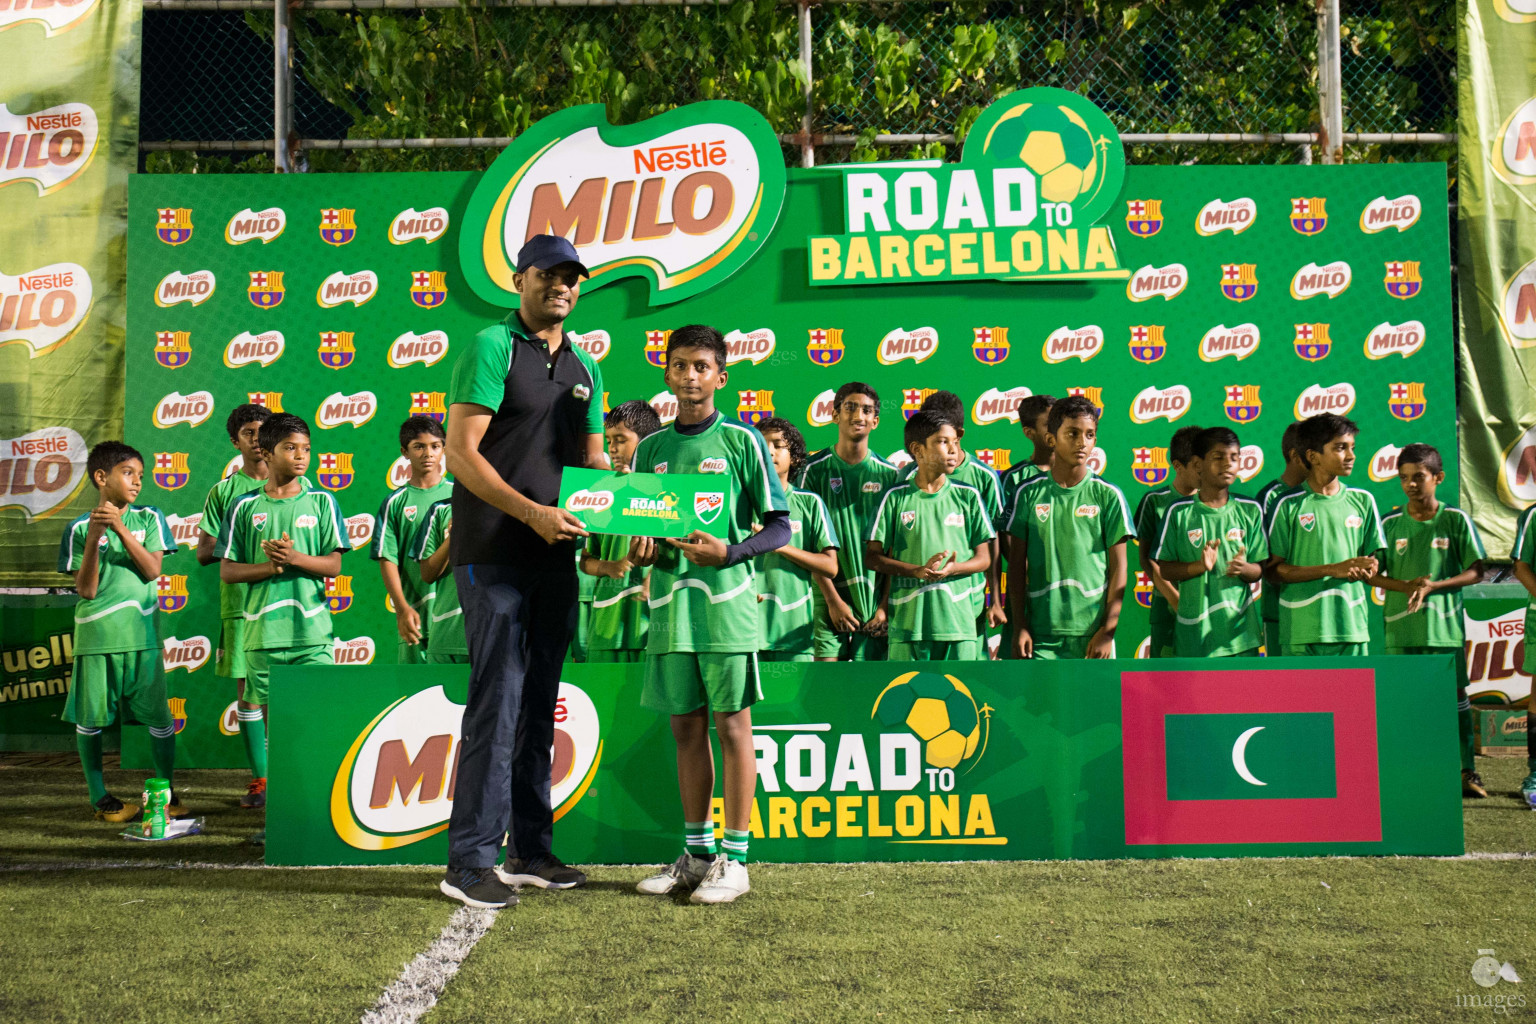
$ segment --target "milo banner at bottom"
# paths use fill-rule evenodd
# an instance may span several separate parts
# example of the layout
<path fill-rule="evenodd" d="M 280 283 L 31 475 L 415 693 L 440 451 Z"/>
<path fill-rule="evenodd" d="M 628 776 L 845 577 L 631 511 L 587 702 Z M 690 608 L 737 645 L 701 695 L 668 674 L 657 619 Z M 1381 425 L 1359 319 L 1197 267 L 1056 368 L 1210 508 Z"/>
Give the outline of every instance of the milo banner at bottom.
<path fill-rule="evenodd" d="M 777 862 L 1410 854 L 1458 855 L 1463 847 L 1453 661 L 1448 657 L 1265 660 L 1260 667 L 1200 660 L 1132 662 L 930 663 L 915 671 L 891 664 L 763 664 L 764 699 L 752 709 L 759 779 L 750 822 L 753 858 Z M 272 675 L 267 863 L 290 865 L 444 863 L 467 672 L 464 666 L 278 668 Z M 639 710 L 641 666 L 566 666 L 558 700 L 552 777 L 557 854 L 572 863 L 655 863 L 675 858 L 681 819 L 668 719 Z"/>

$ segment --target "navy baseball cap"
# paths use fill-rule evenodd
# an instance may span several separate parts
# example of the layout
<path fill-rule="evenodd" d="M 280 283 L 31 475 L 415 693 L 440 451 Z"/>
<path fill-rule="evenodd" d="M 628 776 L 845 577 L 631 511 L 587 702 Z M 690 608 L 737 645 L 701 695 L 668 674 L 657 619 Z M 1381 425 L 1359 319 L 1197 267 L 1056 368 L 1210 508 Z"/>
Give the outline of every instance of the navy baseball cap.
<path fill-rule="evenodd" d="M 564 237 L 546 234 L 540 234 L 529 239 L 518 253 L 516 270 L 520 273 L 531 267 L 549 269 L 564 263 L 574 263 L 579 269 L 582 277 L 590 277 L 589 269 L 582 263 L 574 245 Z"/>

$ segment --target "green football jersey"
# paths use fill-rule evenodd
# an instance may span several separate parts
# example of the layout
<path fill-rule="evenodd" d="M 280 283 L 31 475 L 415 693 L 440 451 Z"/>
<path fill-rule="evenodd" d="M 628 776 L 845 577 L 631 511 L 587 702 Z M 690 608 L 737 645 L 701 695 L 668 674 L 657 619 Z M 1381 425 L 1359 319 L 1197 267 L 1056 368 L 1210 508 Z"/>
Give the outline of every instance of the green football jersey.
<path fill-rule="evenodd" d="M 947 475 L 949 481 L 974 488 L 982 499 L 984 509 L 995 525 L 1003 513 L 1003 497 L 998 473 L 978 460 L 973 453 L 964 450 L 961 464 Z M 900 470 L 902 482 L 911 483 L 918 468 L 914 460 Z"/>
<path fill-rule="evenodd" d="M 1092 636 L 1102 622 L 1107 592 L 1108 550 L 1120 541 L 1136 538 L 1129 506 L 1119 487 L 1090 474 L 1073 487 L 1062 487 L 1049 472 L 1030 480 L 1017 490 L 1005 531 L 1025 544 L 1027 555 L 1027 596 L 1029 629 L 1035 637 Z"/>
<path fill-rule="evenodd" d="M 1536 564 L 1536 505 L 1530 505 L 1518 517 L 1513 547 L 1510 556 L 1511 560 L 1524 562 L 1528 565 Z M 1528 603 L 1524 626 L 1524 637 L 1536 636 L 1536 595 Z"/>
<path fill-rule="evenodd" d="M 326 491 L 307 490 L 293 497 L 280 499 L 269 498 L 263 489 L 243 494 L 231 507 L 215 550 L 218 557 L 250 564 L 266 561 L 260 541 L 280 539 L 286 532 L 298 554 L 323 557 L 334 551 L 350 551 L 342 514 L 334 496 Z M 283 573 L 249 584 L 244 614 L 246 623 L 245 649 L 249 651 L 323 645 L 333 641 L 331 615 L 325 594 L 325 579 L 290 566 Z"/>
<path fill-rule="evenodd" d="M 621 578 L 583 576 L 594 583 L 588 650 L 643 650 L 646 646 L 649 621 L 649 615 L 644 597 L 646 568 L 634 567 Z M 627 536 L 604 534 L 591 534 L 587 540 L 587 551 L 596 559 L 615 562 L 627 556 L 630 540 Z"/>
<path fill-rule="evenodd" d="M 866 567 L 862 541 L 868 534 L 884 491 L 901 479 L 900 471 L 872 451 L 858 464 L 848 464 L 831 447 L 810 456 L 796 486 L 821 498 L 830 514 L 835 534 L 846 541 L 837 550 L 838 572 L 834 584 L 850 605 L 860 622 L 867 622 L 877 611 L 879 600 L 878 575 Z"/>
<path fill-rule="evenodd" d="M 701 567 L 686 560 L 675 546 L 659 540 L 659 555 L 651 571 L 647 652 L 652 655 L 679 652 L 754 653 L 761 649 L 754 570 L 750 560 L 726 567 Z M 758 431 L 727 419 L 718 411 L 710 424 L 698 433 L 684 434 L 675 425 L 645 437 L 638 445 L 633 466 L 642 472 L 717 475 L 725 501 L 717 515 L 726 517 L 726 544 L 739 544 L 751 536 L 751 526 L 772 511 L 787 511 L 787 505 L 765 441 Z"/>
<path fill-rule="evenodd" d="M 409 556 L 426 527 L 427 513 L 436 502 L 450 499 L 453 485 L 447 479 L 430 488 L 420 488 L 407 484 L 392 491 L 381 504 L 369 553 L 372 560 L 396 563 L 403 593 L 407 602 L 420 615 L 422 640 L 430 642 L 430 621 L 426 612 L 432 599 L 433 585 L 422 582 L 418 562 Z"/>
<path fill-rule="evenodd" d="M 423 632 L 428 638 L 427 655 L 450 654 L 469 655 L 455 579 L 450 569 L 432 585 L 432 591 L 421 611 Z M 433 503 L 427 511 L 422 528 L 417 531 L 413 549 L 407 555 L 419 576 L 419 562 L 436 552 L 443 542 L 452 518 L 451 501 L 445 498 Z"/>
<path fill-rule="evenodd" d="M 1281 497 L 1298 489 L 1285 484 L 1283 480 L 1277 478 L 1264 486 L 1259 492 L 1257 498 L 1261 505 L 1264 518 L 1266 538 L 1273 512 Z M 1267 579 L 1262 585 L 1261 602 L 1261 616 L 1264 621 L 1279 622 L 1279 599 L 1283 587 L 1277 583 L 1272 585 Z"/>
<path fill-rule="evenodd" d="M 1381 562 L 1384 574 L 1396 580 L 1408 581 L 1426 576 L 1435 581 L 1456 576 L 1487 556 L 1480 537 L 1468 513 L 1443 502 L 1428 521 L 1418 521 L 1401 508 L 1395 509 L 1381 521 L 1387 548 Z M 1408 594 L 1387 590 L 1385 594 L 1384 617 L 1387 646 L 1395 647 L 1425 646 L 1460 648 L 1464 642 L 1463 605 L 1460 589 L 1430 595 L 1415 614 L 1407 611 Z"/>
<path fill-rule="evenodd" d="M 1367 491 L 1341 485 L 1339 492 L 1332 496 L 1320 495 L 1308 484 L 1283 496 L 1274 508 L 1269 525 L 1270 553 L 1286 563 L 1303 567 L 1330 564 L 1361 556 L 1380 555 L 1385 543 L 1374 497 Z M 1369 642 L 1367 583 L 1327 578 L 1286 585 L 1280 596 L 1280 634 L 1283 645 Z"/>
<path fill-rule="evenodd" d="M 760 623 L 763 631 L 763 651 L 811 651 L 817 610 L 814 574 L 792 563 L 776 551 L 757 557 Z M 786 492 L 792 535 L 790 545 L 811 553 L 840 548 L 839 539 L 826 506 L 816 494 L 792 487 Z"/>
<path fill-rule="evenodd" d="M 1171 504 L 1189 498 L 1168 484 L 1147 492 L 1138 504 L 1134 517 L 1134 523 L 1138 546 L 1146 544 L 1148 557 L 1155 557 L 1156 546 L 1162 533 L 1163 518 Z M 1174 617 L 1172 609 L 1163 595 L 1154 588 L 1151 596 L 1149 623 L 1152 629 L 1172 627 Z M 1129 567 L 1128 572 L 1140 568 L 1139 559 L 1134 566 Z"/>
<path fill-rule="evenodd" d="M 97 596 L 76 603 L 73 648 L 75 655 L 115 653 L 159 649 L 155 615 L 158 606 L 157 579 L 142 576 L 117 532 L 108 529 L 99 539 Z M 164 515 L 157 507 L 129 506 L 119 515 L 125 528 L 149 552 L 175 552 L 176 544 Z M 90 513 L 75 518 L 61 538 L 58 572 L 72 574 L 83 565 Z"/>
<path fill-rule="evenodd" d="M 230 507 L 236 499 L 247 492 L 261 488 L 266 482 L 248 476 L 238 469 L 211 487 L 206 496 L 199 528 L 202 532 L 217 540 Z M 220 582 L 220 619 L 240 618 L 243 613 L 247 588 L 245 584 L 225 584 Z M 302 478 L 307 489 L 309 483 L 307 478 Z"/>
<path fill-rule="evenodd" d="M 976 488 L 949 480 L 937 491 L 929 494 L 910 482 L 894 486 L 885 493 L 866 540 L 880 542 L 889 558 L 920 566 L 940 552 L 953 551 L 956 563 L 973 557 L 975 548 L 996 536 L 992 517 Z M 889 602 L 889 637 L 892 642 L 973 640 L 977 637 L 977 617 L 982 610 L 986 583 L 985 574 L 979 572 L 928 583 L 913 577 L 893 577 Z"/>
<path fill-rule="evenodd" d="M 1270 556 L 1263 526 L 1263 505 L 1253 499 L 1231 495 L 1223 507 L 1212 507 L 1194 497 L 1180 499 L 1167 508 L 1157 539 L 1143 537 L 1143 542 L 1154 546 L 1153 557 L 1160 561 L 1195 562 L 1201 560 L 1205 545 L 1219 540 L 1216 567 L 1205 573 L 1178 584 L 1179 602 L 1174 625 L 1175 650 L 1178 657 L 1224 657 L 1259 648 L 1264 643 L 1262 623 L 1250 584 L 1226 575 L 1226 565 L 1243 548 L 1246 562 L 1261 563 Z"/>
<path fill-rule="evenodd" d="M 1000 533 L 1006 524 L 1003 520 L 1007 512 L 1012 506 L 1012 500 L 1019 488 L 1032 479 L 1049 472 L 1049 468 L 1043 468 L 1028 461 L 1011 466 L 999 476 L 999 489 L 1002 508 L 997 526 Z"/>
<path fill-rule="evenodd" d="M 578 584 L 578 603 L 591 603 L 595 597 L 597 579 L 580 571 L 580 563 L 582 556 L 582 550 L 579 546 L 576 553 L 576 560 Z"/>

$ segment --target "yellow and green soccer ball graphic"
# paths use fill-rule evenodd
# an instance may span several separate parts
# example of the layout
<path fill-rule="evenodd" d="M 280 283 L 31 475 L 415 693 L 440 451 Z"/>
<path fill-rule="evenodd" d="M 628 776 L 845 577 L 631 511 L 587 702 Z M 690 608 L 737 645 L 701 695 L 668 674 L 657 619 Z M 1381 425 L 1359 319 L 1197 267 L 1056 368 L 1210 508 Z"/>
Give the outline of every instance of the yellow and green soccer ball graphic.
<path fill-rule="evenodd" d="M 887 728 L 906 726 L 924 743 L 924 760 L 930 767 L 953 769 L 974 754 L 981 737 L 981 720 L 976 703 L 968 688 L 954 676 L 930 672 L 916 671 L 903 674 L 892 681 L 877 699 L 872 716 Z"/>
<path fill-rule="evenodd" d="M 1095 138 L 1082 115 L 1062 104 L 1026 103 L 1005 115 L 994 127 L 985 141 L 983 152 L 988 159 L 1001 163 L 1021 162 L 1040 178 L 1040 199 L 1047 202 L 1068 203 L 1095 192 L 1101 172 Z"/>

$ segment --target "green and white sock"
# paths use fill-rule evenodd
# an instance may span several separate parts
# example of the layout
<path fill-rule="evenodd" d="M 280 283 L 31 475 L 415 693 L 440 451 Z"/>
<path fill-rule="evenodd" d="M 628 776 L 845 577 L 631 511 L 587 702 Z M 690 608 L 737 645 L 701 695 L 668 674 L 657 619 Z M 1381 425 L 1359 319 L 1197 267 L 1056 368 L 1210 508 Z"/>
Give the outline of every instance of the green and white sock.
<path fill-rule="evenodd" d="M 727 857 L 745 865 L 747 859 L 749 838 L 749 832 L 725 828 L 722 847 Z"/>
<path fill-rule="evenodd" d="M 266 778 L 267 772 L 266 727 L 261 708 L 249 709 L 237 706 L 237 717 L 253 778 Z"/>
<path fill-rule="evenodd" d="M 176 742 L 174 725 L 169 725 L 162 728 L 150 727 L 152 757 L 158 776 L 173 784 Z"/>
<path fill-rule="evenodd" d="M 91 802 L 93 806 L 108 794 L 103 779 L 103 745 L 101 735 L 102 730 L 98 728 L 90 728 L 76 725 L 77 748 L 88 787 Z"/>
<path fill-rule="evenodd" d="M 698 857 L 714 858 L 718 852 L 712 819 L 701 822 L 685 822 L 685 849 L 688 854 Z"/>

